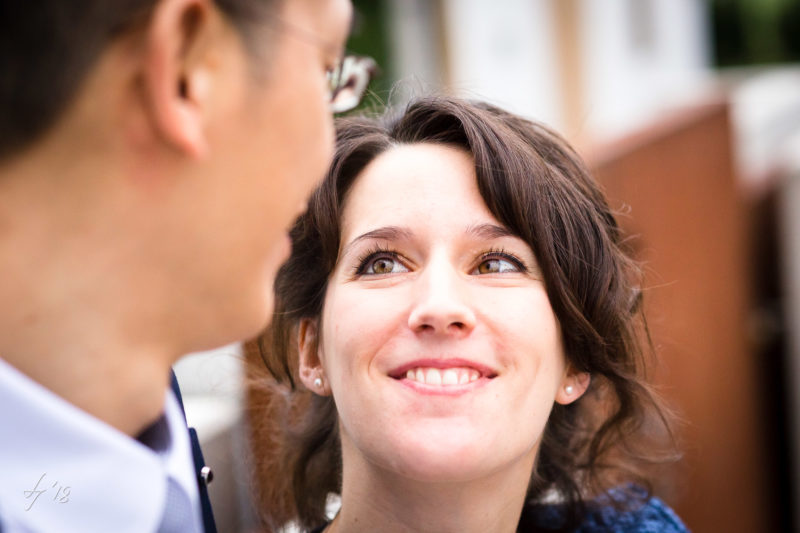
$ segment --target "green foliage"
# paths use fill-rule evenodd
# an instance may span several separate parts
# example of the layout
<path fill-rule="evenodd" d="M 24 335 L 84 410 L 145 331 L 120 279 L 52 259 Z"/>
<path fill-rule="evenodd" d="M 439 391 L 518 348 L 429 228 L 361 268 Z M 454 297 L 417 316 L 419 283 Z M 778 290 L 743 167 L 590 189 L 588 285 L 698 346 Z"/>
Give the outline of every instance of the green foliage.
<path fill-rule="evenodd" d="M 711 0 L 711 14 L 713 29 L 715 60 L 716 66 L 749 65 L 782 62 L 800 62 L 800 0 Z"/>
<path fill-rule="evenodd" d="M 385 0 L 353 0 L 354 11 L 353 26 L 347 48 L 349 53 L 369 56 L 376 60 L 380 68 L 379 74 L 371 83 L 364 101 L 351 113 L 379 112 L 384 108 L 393 81 L 389 78 L 389 49 L 387 5 Z"/>

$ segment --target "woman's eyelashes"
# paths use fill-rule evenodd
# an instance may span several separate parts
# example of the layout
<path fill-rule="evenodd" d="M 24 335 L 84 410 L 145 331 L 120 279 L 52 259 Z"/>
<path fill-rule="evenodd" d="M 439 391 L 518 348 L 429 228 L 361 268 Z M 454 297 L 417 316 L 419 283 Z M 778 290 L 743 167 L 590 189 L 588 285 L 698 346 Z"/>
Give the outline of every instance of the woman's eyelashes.
<path fill-rule="evenodd" d="M 389 249 L 378 247 L 368 251 L 359 258 L 354 273 L 355 277 L 364 276 L 377 276 L 409 272 L 410 270 L 401 259 L 399 253 Z M 479 255 L 476 265 L 468 273 L 472 275 L 480 275 L 514 273 L 527 273 L 528 269 L 523 261 L 513 254 L 502 250 L 490 250 Z"/>
<path fill-rule="evenodd" d="M 492 250 L 481 255 L 479 263 L 471 273 L 477 275 L 490 274 L 515 273 L 523 273 L 528 272 L 528 269 L 523 261 L 515 255 L 503 250 Z"/>
<path fill-rule="evenodd" d="M 406 272 L 410 270 L 400 261 L 398 253 L 388 250 L 379 249 L 370 251 L 359 259 L 355 271 L 356 276 L 382 275 Z"/>

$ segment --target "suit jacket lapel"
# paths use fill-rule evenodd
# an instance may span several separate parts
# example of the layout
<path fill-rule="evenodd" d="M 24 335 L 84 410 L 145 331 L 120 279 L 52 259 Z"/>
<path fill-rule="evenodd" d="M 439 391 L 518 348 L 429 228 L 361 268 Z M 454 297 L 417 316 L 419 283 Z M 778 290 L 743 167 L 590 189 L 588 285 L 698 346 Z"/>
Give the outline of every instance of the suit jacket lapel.
<path fill-rule="evenodd" d="M 217 533 L 215 522 L 208 493 L 208 483 L 210 483 L 213 477 L 210 469 L 205 463 L 197 434 L 194 428 L 188 428 L 191 444 L 196 477 L 199 491 L 205 533 Z M 185 417 L 185 411 L 180 390 L 175 373 L 171 371 L 171 386 L 174 393 L 177 398 Z"/>

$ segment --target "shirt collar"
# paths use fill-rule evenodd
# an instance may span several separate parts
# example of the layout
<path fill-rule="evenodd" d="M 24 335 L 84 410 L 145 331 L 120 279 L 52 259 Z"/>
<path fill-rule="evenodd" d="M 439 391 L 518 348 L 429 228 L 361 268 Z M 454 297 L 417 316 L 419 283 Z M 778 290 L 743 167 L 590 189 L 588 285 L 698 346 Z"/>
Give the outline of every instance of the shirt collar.
<path fill-rule="evenodd" d="M 0 513 L 5 533 L 17 531 L 107 532 L 130 532 L 155 531 L 163 516 L 166 496 L 166 475 L 172 475 L 186 491 L 195 508 L 196 522 L 200 523 L 199 497 L 192 464 L 189 438 L 182 412 L 172 391 L 167 391 L 164 410 L 165 430 L 169 432 L 168 445 L 157 452 L 69 403 L 0 359 L 0 424 L 3 428 L 4 437 L 0 452 L 3 481 L 0 485 Z"/>

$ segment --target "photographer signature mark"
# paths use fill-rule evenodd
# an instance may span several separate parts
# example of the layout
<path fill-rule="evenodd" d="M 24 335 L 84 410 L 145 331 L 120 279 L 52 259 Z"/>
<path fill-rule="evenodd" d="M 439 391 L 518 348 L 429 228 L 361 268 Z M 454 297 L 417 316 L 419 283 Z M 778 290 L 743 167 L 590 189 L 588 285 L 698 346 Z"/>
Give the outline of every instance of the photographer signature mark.
<path fill-rule="evenodd" d="M 45 482 L 46 472 L 40 476 L 33 489 L 29 490 L 23 491 L 26 500 L 31 500 L 25 511 L 29 511 L 34 505 L 42 494 L 51 489 L 57 489 L 52 500 L 58 503 L 68 503 L 71 489 L 70 486 L 65 486 L 56 481 L 51 486 L 47 487 L 49 481 Z M 41 484 L 43 488 L 39 488 Z"/>

